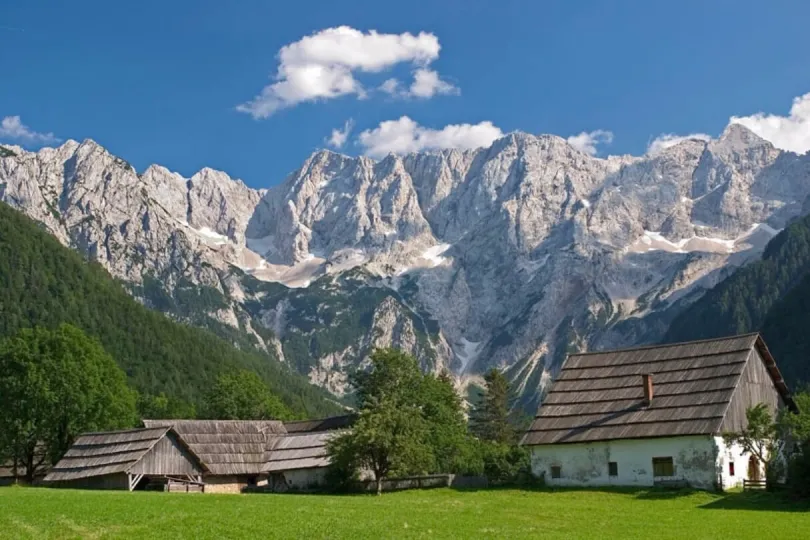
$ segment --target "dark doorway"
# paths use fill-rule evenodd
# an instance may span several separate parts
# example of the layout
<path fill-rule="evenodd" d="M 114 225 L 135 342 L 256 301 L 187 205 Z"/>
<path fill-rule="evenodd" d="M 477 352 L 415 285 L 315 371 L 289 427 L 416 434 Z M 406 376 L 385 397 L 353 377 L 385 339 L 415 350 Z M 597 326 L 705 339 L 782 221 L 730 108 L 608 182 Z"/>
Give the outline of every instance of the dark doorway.
<path fill-rule="evenodd" d="M 749 457 L 748 464 L 748 480 L 761 480 L 761 474 L 760 469 L 759 462 L 756 457 L 752 455 Z"/>

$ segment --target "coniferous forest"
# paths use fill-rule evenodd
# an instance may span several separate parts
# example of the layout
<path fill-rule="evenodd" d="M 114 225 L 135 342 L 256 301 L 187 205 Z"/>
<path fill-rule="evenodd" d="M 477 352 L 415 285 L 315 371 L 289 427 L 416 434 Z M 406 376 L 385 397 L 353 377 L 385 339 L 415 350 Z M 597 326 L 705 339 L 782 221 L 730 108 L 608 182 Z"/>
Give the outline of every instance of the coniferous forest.
<path fill-rule="evenodd" d="M 768 244 L 761 259 L 742 268 L 712 289 L 674 320 L 665 338 L 666 343 L 760 331 L 788 383 L 795 387 L 810 383 L 810 277 L 810 214 L 796 221 L 781 232 Z"/>
<path fill-rule="evenodd" d="M 271 390 L 296 417 L 321 417 L 338 412 L 340 408 L 326 392 L 317 388 L 269 355 L 257 350 L 239 349 L 209 332 L 172 321 L 162 314 L 148 309 L 129 296 L 122 284 L 113 279 L 100 265 L 85 260 L 81 255 L 62 245 L 35 222 L 4 204 L 0 204 L 0 338 L 15 335 L 20 329 L 39 326 L 56 329 L 62 322 L 72 324 L 97 339 L 125 372 L 129 382 L 142 396 L 154 396 L 189 404 L 199 410 L 208 391 L 223 373 L 245 370 L 258 374 Z"/>

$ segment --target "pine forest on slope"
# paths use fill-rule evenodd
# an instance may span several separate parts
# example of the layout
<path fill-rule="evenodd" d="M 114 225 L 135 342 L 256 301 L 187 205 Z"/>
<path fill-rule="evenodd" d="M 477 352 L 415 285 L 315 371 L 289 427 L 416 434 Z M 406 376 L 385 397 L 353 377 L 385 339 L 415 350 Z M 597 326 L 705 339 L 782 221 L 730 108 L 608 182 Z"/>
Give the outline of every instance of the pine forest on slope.
<path fill-rule="evenodd" d="M 252 347 L 237 348 L 207 331 L 170 321 L 162 314 L 148 309 L 136 301 L 97 263 L 85 261 L 79 254 L 65 247 L 33 221 L 5 204 L 0 204 L 0 338 L 12 335 L 22 328 L 37 326 L 53 328 L 66 321 L 98 339 L 126 373 L 131 384 L 142 394 L 157 395 L 162 394 L 198 405 L 219 374 L 232 369 L 246 369 L 260 374 L 277 396 L 299 417 L 322 417 L 342 410 L 326 392 L 310 385 L 305 379 L 271 356 Z"/>
<path fill-rule="evenodd" d="M 810 383 L 810 214 L 790 225 L 768 244 L 761 259 L 741 269 L 711 290 L 676 318 L 665 337 L 665 341 L 674 342 L 761 331 L 777 361 L 783 375 L 792 386 Z"/>

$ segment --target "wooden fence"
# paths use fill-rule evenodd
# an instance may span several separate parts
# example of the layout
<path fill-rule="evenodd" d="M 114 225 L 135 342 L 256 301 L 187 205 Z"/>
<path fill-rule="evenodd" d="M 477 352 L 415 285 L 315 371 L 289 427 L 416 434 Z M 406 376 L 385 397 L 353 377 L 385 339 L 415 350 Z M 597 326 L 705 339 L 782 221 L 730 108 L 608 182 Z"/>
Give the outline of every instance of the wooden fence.
<path fill-rule="evenodd" d="M 743 491 L 760 490 L 765 490 L 767 487 L 767 482 L 764 480 L 755 480 L 743 479 Z"/>

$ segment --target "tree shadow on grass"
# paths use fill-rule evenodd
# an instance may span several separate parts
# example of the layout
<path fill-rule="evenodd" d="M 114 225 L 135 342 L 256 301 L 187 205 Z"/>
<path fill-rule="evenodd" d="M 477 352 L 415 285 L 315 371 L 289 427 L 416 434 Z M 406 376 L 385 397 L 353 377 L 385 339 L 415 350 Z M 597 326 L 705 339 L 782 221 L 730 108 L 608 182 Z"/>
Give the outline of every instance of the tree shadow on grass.
<path fill-rule="evenodd" d="M 724 495 L 716 500 L 701 506 L 698 508 L 712 510 L 740 510 L 782 512 L 810 512 L 810 501 L 796 500 L 783 493 L 755 492 L 737 492 Z"/>

